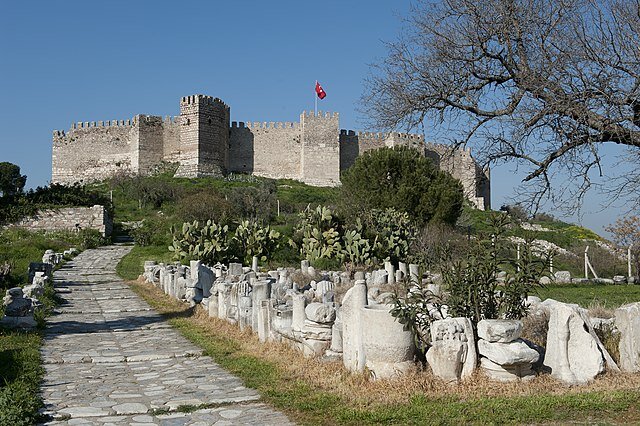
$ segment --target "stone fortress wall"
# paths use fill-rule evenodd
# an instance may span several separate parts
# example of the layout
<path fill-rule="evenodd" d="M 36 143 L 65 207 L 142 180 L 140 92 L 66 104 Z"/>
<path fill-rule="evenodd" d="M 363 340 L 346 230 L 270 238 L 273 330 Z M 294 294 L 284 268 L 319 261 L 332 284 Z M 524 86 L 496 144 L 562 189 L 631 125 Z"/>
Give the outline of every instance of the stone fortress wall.
<path fill-rule="evenodd" d="M 298 122 L 230 122 L 230 107 L 220 99 L 202 95 L 181 97 L 179 117 L 164 117 L 138 115 L 127 121 L 120 120 L 74 123 L 67 132 L 53 131 L 52 183 L 87 182 L 104 179 L 119 173 L 134 174 L 148 174 L 162 161 L 180 163 L 175 176 L 183 177 L 221 176 L 227 173 L 250 173 L 262 177 L 296 179 L 315 186 L 335 186 L 340 184 L 340 173 L 352 165 L 357 157 L 368 150 L 399 145 L 411 145 L 421 150 L 441 168 L 461 180 L 467 197 L 476 207 L 483 209 L 490 208 L 489 170 L 480 167 L 472 157 L 469 150 L 452 150 L 444 145 L 426 144 L 422 135 L 398 133 L 377 133 L 340 130 L 338 113 L 318 112 L 303 112 Z"/>

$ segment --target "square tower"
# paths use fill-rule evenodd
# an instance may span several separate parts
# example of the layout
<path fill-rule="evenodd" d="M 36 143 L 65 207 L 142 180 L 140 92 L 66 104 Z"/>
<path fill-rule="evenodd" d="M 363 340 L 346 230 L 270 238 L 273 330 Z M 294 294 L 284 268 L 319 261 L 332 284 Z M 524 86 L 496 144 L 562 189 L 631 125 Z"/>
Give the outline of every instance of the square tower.
<path fill-rule="evenodd" d="M 181 98 L 180 105 L 180 165 L 175 176 L 180 177 L 224 176 L 228 169 L 230 110 L 228 106 L 218 98 L 202 95 L 194 95 Z"/>
<path fill-rule="evenodd" d="M 338 186 L 340 182 L 340 154 L 339 131 L 339 113 L 324 113 L 320 111 L 316 114 L 312 111 L 301 113 L 301 133 L 302 137 L 301 164 L 301 180 L 305 183 L 316 186 Z"/>

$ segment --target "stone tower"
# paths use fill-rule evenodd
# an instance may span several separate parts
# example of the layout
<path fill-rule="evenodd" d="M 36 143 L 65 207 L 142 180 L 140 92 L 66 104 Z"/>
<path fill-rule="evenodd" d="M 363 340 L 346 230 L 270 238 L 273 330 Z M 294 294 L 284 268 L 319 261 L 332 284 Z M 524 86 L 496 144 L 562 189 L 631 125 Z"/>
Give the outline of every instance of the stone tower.
<path fill-rule="evenodd" d="M 227 171 L 228 167 L 230 112 L 230 108 L 220 99 L 202 95 L 193 95 L 182 98 L 180 104 L 180 165 L 176 173 L 177 177 L 184 177 L 223 176 Z"/>
<path fill-rule="evenodd" d="M 302 181 L 310 185 L 321 186 L 336 186 L 340 184 L 340 168 L 339 117 L 338 113 L 324 113 L 320 111 L 316 114 L 312 111 L 302 113 L 300 117 L 301 127 L 301 140 L 302 144 L 300 165 Z"/>

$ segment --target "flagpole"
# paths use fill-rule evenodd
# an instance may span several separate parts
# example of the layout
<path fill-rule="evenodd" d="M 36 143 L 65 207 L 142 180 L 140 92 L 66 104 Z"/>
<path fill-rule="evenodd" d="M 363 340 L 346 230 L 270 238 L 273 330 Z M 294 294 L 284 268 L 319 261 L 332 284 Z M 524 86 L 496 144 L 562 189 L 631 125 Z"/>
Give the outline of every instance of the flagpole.
<path fill-rule="evenodd" d="M 314 92 L 315 96 L 314 97 L 315 104 L 314 115 L 318 116 L 317 115 L 317 103 L 318 97 L 316 92 L 315 94 L 315 90 L 314 88 Z M 315 86 L 316 88 L 318 83 L 316 79 L 316 86 Z"/>

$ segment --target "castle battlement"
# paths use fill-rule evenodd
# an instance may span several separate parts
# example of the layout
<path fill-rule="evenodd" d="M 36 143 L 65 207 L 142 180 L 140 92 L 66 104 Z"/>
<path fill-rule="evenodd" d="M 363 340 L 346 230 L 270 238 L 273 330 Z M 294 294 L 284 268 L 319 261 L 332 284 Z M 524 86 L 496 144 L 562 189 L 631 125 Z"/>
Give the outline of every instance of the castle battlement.
<path fill-rule="evenodd" d="M 315 111 L 311 110 L 309 111 L 304 111 L 301 113 L 301 117 L 308 117 L 325 118 L 329 118 L 327 119 L 334 118 L 339 118 L 339 113 L 337 112 L 329 112 L 317 111 L 317 114 Z"/>
<path fill-rule="evenodd" d="M 231 124 L 231 128 L 237 128 L 260 129 L 293 129 L 298 128 L 299 124 L 300 123 L 294 122 L 237 122 L 233 121 Z"/>
<path fill-rule="evenodd" d="M 230 107 L 220 99 L 208 95 L 197 94 L 182 97 L 179 102 L 180 114 L 172 116 L 137 115 L 128 120 L 112 120 L 73 123 L 69 131 L 53 130 L 52 183 L 86 182 L 104 179 L 119 173 L 149 174 L 163 161 L 178 163 L 177 177 L 219 176 L 229 173 L 248 173 L 263 177 L 295 179 L 317 186 L 339 186 L 341 172 L 349 168 L 362 153 L 387 146 L 408 145 L 423 151 L 441 168 L 461 180 L 468 198 L 479 208 L 489 207 L 489 189 L 488 170 L 480 169 L 468 149 L 453 150 L 446 146 L 425 142 L 424 135 L 398 132 L 374 132 L 339 129 L 339 112 L 303 111 L 296 122 L 230 121 Z M 453 152 L 454 156 L 446 156 L 446 152 Z"/>
<path fill-rule="evenodd" d="M 70 125 L 70 132 L 75 130 L 91 128 L 100 127 L 114 127 L 135 126 L 137 122 L 136 116 L 132 118 L 125 120 L 112 120 L 102 121 L 94 122 L 96 121 L 88 122 L 75 122 Z"/>
<path fill-rule="evenodd" d="M 411 142 L 424 142 L 424 136 L 419 134 L 406 133 L 396 132 L 376 132 L 358 131 L 342 129 L 341 128 L 340 133 L 341 136 L 356 136 L 360 138 L 365 138 L 371 140 L 377 140 L 384 141 L 390 138 Z"/>
<path fill-rule="evenodd" d="M 187 96 L 181 98 L 181 104 L 188 105 L 207 105 L 222 106 L 227 109 L 230 107 L 219 98 L 215 98 L 211 96 L 198 94 L 199 95 L 195 95 Z"/>

